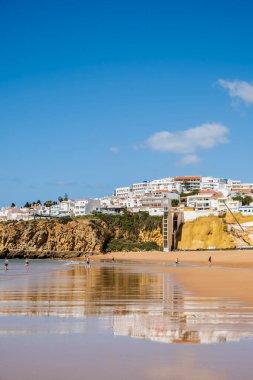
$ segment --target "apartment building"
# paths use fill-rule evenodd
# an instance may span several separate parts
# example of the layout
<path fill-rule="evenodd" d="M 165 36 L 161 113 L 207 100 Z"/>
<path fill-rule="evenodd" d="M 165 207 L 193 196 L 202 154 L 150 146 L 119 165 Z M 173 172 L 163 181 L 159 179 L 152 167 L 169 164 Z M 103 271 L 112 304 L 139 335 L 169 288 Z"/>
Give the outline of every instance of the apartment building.
<path fill-rule="evenodd" d="M 34 215 L 33 211 L 23 208 L 19 208 L 21 209 L 14 207 L 15 208 L 9 207 L 5 207 L 7 208 L 2 208 L 0 212 L 0 221 L 4 221 L 11 220 L 15 221 L 20 220 L 29 220 L 33 219 Z"/>
<path fill-rule="evenodd" d="M 241 215 L 252 215 L 253 213 L 253 205 L 252 203 L 248 206 L 240 206 L 239 208 L 239 212 L 243 214 Z"/>
<path fill-rule="evenodd" d="M 129 211 L 136 212 L 140 211 L 141 203 L 142 196 L 133 196 L 130 198 L 128 198 L 123 201 L 123 204 Z"/>
<path fill-rule="evenodd" d="M 214 200 L 212 204 L 213 209 L 217 209 L 218 212 L 228 212 L 228 208 L 233 212 L 240 212 L 240 210 L 242 203 L 239 201 L 231 199 L 233 198 L 220 197 L 222 198 L 218 198 L 215 202 Z"/>
<path fill-rule="evenodd" d="M 70 214 L 72 213 L 74 209 L 75 201 L 73 200 L 66 200 L 68 201 L 64 201 L 60 202 L 60 213 L 63 214 Z"/>
<path fill-rule="evenodd" d="M 171 193 L 164 190 L 157 190 L 156 192 L 150 193 L 145 194 L 140 200 L 140 211 L 145 211 L 149 212 L 150 215 L 163 215 L 163 210 L 164 200 L 167 200 L 166 199 L 170 201 L 174 199 L 179 200 L 180 196 L 176 193 Z"/>
<path fill-rule="evenodd" d="M 149 182 L 145 181 L 144 182 L 136 183 L 132 185 L 132 191 L 133 195 L 144 195 L 148 190 Z"/>
<path fill-rule="evenodd" d="M 238 196 L 244 196 L 246 195 L 253 196 L 252 189 L 248 188 L 235 188 L 231 190 L 231 195 L 232 197 L 240 195 Z"/>
<path fill-rule="evenodd" d="M 148 189 L 151 193 L 152 192 L 159 190 L 171 191 L 176 190 L 175 186 L 175 182 L 173 178 L 169 177 L 168 178 L 164 178 L 150 181 L 148 185 Z"/>
<path fill-rule="evenodd" d="M 114 193 L 117 198 L 124 199 L 129 197 L 132 191 L 132 187 L 129 186 L 127 187 L 116 188 Z"/>
<path fill-rule="evenodd" d="M 101 207 L 106 208 L 104 207 L 115 206 L 122 206 L 124 205 L 125 199 L 119 198 L 115 196 L 109 196 L 105 197 L 99 198 L 101 206 Z"/>
<path fill-rule="evenodd" d="M 239 180 L 234 180 L 228 179 L 226 186 L 227 190 L 230 192 L 234 191 L 233 190 L 233 189 L 237 189 L 240 188 L 241 184 L 241 181 Z"/>
<path fill-rule="evenodd" d="M 202 179 L 200 185 L 200 189 L 202 190 L 206 190 L 221 191 L 226 189 L 227 179 L 221 178 L 216 178 L 212 177 L 208 176 L 210 177 L 202 177 Z"/>
<path fill-rule="evenodd" d="M 176 184 L 180 184 L 182 189 L 182 192 L 190 192 L 194 190 L 200 190 L 201 186 L 202 177 L 200 176 L 178 176 L 173 178 Z"/>
<path fill-rule="evenodd" d="M 180 183 L 176 183 L 172 177 L 167 177 L 169 178 L 164 178 L 156 180 L 142 182 L 133 184 L 132 186 L 116 188 L 114 192 L 114 194 L 117 198 L 124 199 L 131 198 L 129 197 L 136 196 L 142 196 L 147 193 L 151 193 L 158 190 L 163 190 L 169 192 L 176 191 L 180 193 L 182 190 Z"/>
<path fill-rule="evenodd" d="M 64 216 L 62 212 L 61 214 L 61 206 L 60 204 L 56 204 L 49 207 L 43 206 L 44 205 L 37 207 L 33 211 L 33 215 L 45 217 L 55 217 Z"/>
<path fill-rule="evenodd" d="M 211 209 L 211 200 L 215 193 L 211 190 L 202 190 L 197 194 L 192 196 L 188 196 L 187 199 L 187 207 L 192 208 L 193 208 L 200 211 L 202 210 L 206 210 Z"/>
<path fill-rule="evenodd" d="M 227 212 L 228 208 L 233 212 L 238 212 L 242 202 L 227 197 L 223 197 L 222 193 L 217 193 L 210 190 L 205 190 L 207 191 L 202 190 L 199 194 L 192 196 L 187 197 L 187 206 L 194 209 L 196 211 L 202 211 L 211 210 L 219 212 Z"/>
<path fill-rule="evenodd" d="M 76 200 L 75 199 L 73 212 L 74 216 L 83 216 L 88 215 L 97 210 L 100 209 L 101 205 L 101 204 L 100 200 L 96 199 L 85 198 L 83 199 Z"/>

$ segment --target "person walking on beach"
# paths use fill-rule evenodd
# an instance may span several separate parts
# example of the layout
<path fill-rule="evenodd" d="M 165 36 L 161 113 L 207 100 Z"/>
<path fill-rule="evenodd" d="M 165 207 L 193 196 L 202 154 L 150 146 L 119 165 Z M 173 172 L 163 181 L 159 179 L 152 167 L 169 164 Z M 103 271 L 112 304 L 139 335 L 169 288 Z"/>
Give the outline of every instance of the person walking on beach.
<path fill-rule="evenodd" d="M 8 263 L 8 258 L 6 257 L 4 262 L 5 270 L 6 271 L 8 271 L 8 267 L 9 261 Z"/>
<path fill-rule="evenodd" d="M 208 260 L 209 264 L 210 265 L 211 265 L 212 259 L 210 255 Z"/>
<path fill-rule="evenodd" d="M 177 257 L 175 264 L 179 264 L 179 259 Z"/>

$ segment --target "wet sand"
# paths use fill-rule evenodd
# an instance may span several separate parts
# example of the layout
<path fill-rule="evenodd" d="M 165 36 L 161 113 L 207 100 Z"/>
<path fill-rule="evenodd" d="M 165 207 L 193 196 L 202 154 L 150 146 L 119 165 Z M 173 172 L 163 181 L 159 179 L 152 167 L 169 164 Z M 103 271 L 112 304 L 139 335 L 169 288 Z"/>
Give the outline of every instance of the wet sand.
<path fill-rule="evenodd" d="M 137 380 L 192 379 L 200 380 L 223 379 L 250 379 L 252 375 L 253 317 L 252 309 L 239 302 L 227 299 L 227 289 L 224 297 L 214 299 L 210 297 L 196 297 L 188 292 L 188 288 L 194 288 L 194 281 L 199 278 L 198 273 L 203 273 L 203 284 L 206 280 L 206 273 L 216 273 L 220 270 L 223 283 L 223 273 L 248 272 L 253 273 L 253 269 L 218 267 L 213 266 L 209 268 L 205 261 L 200 267 L 184 264 L 182 255 L 180 258 L 181 264 L 176 267 L 173 263 L 175 258 L 174 254 L 170 254 L 170 261 L 164 261 L 164 254 L 160 253 L 160 259 L 153 253 L 146 258 L 144 253 L 136 265 L 135 254 L 115 255 L 115 262 L 111 261 L 111 255 L 101 257 L 106 263 L 92 262 L 89 270 L 84 262 L 31 262 L 30 272 L 25 272 L 23 262 L 11 260 L 9 273 L 0 272 L 1 287 L 0 292 L 0 345 L 2 366 L 0 374 L 0 380 L 31 380 L 70 379 L 112 380 L 133 378 Z M 188 277 L 190 286 L 185 282 Z"/>
<path fill-rule="evenodd" d="M 171 253 L 157 252 L 129 252 L 125 253 L 119 252 L 95 257 L 94 260 L 111 260 L 112 256 L 116 260 L 138 261 L 142 262 L 153 263 L 154 271 L 157 264 L 162 263 L 170 265 L 175 263 L 176 258 L 179 258 L 179 265 L 157 268 L 157 270 L 168 272 L 174 275 L 179 283 L 183 285 L 185 289 L 191 291 L 194 295 L 202 297 L 219 297 L 233 299 L 246 303 L 250 306 L 253 306 L 253 251 L 243 250 L 238 251 L 192 252 L 175 252 Z M 208 259 L 211 255 L 213 264 L 209 265 Z M 194 267 L 184 267 L 184 264 L 191 265 Z"/>
<path fill-rule="evenodd" d="M 95 380 L 127 380 L 131 379 L 142 380 L 183 380 L 187 379 L 202 380 L 228 380 L 240 378 L 246 380 L 252 378 L 252 360 L 251 356 L 252 348 L 250 342 L 246 342 L 241 346 L 231 344 L 223 345 L 197 346 L 152 344 L 146 341 L 137 341 L 124 338 L 101 335 L 99 341 L 97 335 L 91 333 L 84 336 L 79 334 L 69 335 L 56 335 L 53 339 L 46 336 L 27 336 L 24 343 L 24 337 L 14 336 L 1 338 L 5 350 L 1 356 L 4 365 L 1 371 L 1 380 L 49 380 L 56 379 L 67 380 L 71 379 L 76 380 L 90 379 Z"/>
<path fill-rule="evenodd" d="M 157 263 L 162 262 L 171 263 L 175 263 L 176 258 L 180 258 L 179 259 L 181 263 L 205 265 L 208 263 L 209 256 L 213 257 L 212 258 L 212 264 L 224 266 L 235 267 L 253 267 L 253 250 L 230 250 L 226 251 L 182 251 L 170 252 L 170 253 L 158 251 L 144 252 L 115 252 L 102 255 L 96 255 L 92 256 L 92 261 L 111 260 L 113 256 L 116 260 L 129 260 L 149 262 L 155 262 Z"/>
<path fill-rule="evenodd" d="M 219 268 L 213 266 L 206 268 L 172 268 L 167 270 L 176 276 L 176 280 L 180 282 L 186 289 L 191 291 L 195 295 L 203 297 L 218 297 L 234 299 L 245 303 L 250 306 L 253 306 L 253 269 L 237 268 Z"/>

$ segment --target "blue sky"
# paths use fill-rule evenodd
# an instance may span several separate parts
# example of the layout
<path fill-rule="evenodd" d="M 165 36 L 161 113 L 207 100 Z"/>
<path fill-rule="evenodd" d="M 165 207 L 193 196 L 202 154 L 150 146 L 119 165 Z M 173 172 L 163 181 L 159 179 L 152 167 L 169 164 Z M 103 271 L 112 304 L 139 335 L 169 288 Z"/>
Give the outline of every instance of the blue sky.
<path fill-rule="evenodd" d="M 248 1 L 213 2 L 195 1 L 46 1 L 10 1 L 0 3 L 0 137 L 1 141 L 0 206 L 14 202 L 21 205 L 26 201 L 54 199 L 66 192 L 73 198 L 111 194 L 115 187 L 139 181 L 177 175 L 211 175 L 253 182 L 251 169 L 253 127 L 253 26 L 252 19 L 253 5 Z"/>

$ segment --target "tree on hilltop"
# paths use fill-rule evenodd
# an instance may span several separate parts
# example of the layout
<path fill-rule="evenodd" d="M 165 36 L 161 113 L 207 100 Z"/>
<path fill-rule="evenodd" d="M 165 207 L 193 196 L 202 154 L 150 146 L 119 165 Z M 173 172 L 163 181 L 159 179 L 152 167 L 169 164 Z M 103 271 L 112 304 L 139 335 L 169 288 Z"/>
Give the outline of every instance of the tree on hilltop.
<path fill-rule="evenodd" d="M 253 198 L 251 196 L 247 195 L 243 197 L 240 195 L 238 195 L 234 197 L 231 199 L 236 200 L 241 202 L 243 206 L 247 206 L 248 205 L 252 202 L 253 202 Z"/>
<path fill-rule="evenodd" d="M 171 203 L 172 207 L 177 207 L 179 204 L 179 200 L 177 199 L 172 199 Z"/>
<path fill-rule="evenodd" d="M 50 207 L 57 204 L 57 202 L 50 200 L 48 200 L 44 202 L 44 206 L 46 207 Z"/>
<path fill-rule="evenodd" d="M 253 198 L 251 196 L 247 195 L 243 198 L 243 200 L 242 204 L 245 205 L 249 205 L 252 201 L 253 203 Z"/>

